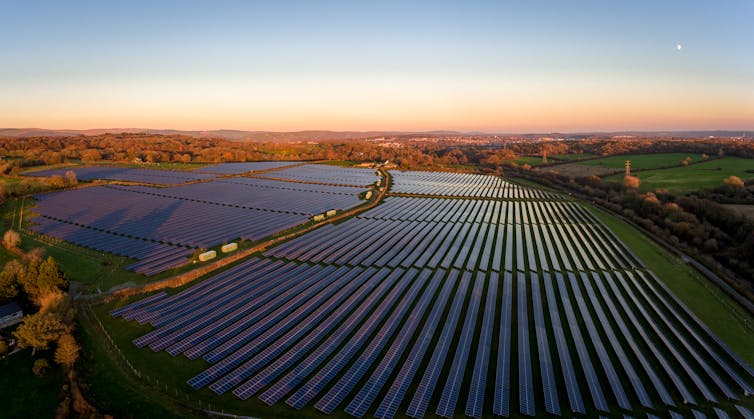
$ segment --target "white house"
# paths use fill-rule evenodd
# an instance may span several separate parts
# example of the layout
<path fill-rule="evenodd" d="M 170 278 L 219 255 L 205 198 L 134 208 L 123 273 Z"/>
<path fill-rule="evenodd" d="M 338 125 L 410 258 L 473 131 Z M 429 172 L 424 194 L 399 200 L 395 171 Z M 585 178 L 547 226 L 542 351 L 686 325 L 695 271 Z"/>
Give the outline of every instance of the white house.
<path fill-rule="evenodd" d="M 12 302 L 5 305 L 0 306 L 0 328 L 11 326 L 16 324 L 22 322 L 23 318 L 23 312 L 16 302 Z"/>

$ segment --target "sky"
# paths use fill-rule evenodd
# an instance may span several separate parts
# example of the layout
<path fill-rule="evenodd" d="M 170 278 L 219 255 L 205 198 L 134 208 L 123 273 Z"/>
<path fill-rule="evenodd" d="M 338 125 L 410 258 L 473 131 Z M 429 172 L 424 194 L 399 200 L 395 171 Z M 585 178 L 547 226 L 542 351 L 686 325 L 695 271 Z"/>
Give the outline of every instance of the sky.
<path fill-rule="evenodd" d="M 341 130 L 448 130 L 492 132 L 560 132 L 629 130 L 754 129 L 754 3 L 750 0 L 510 1 L 325 1 L 42 1 L 0 1 L 0 127 L 35 127 L 61 129 L 140 128 L 201 130 L 224 129 L 291 131 L 314 129 Z"/>

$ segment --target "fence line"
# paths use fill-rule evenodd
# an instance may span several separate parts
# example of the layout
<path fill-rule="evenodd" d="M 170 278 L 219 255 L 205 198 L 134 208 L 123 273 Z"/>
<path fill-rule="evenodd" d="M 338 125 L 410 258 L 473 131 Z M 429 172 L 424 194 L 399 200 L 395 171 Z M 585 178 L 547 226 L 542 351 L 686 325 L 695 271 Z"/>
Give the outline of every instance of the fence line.
<path fill-rule="evenodd" d="M 182 390 L 172 387 L 165 383 L 160 384 L 159 379 L 143 373 L 132 364 L 124 354 L 104 326 L 96 313 L 89 304 L 86 303 L 84 313 L 87 318 L 94 320 L 99 327 L 99 330 L 109 344 L 109 347 L 102 347 L 115 356 L 115 362 L 121 366 L 124 373 L 129 374 L 142 385 L 147 385 L 153 389 L 159 391 L 169 397 L 177 404 L 194 412 L 207 414 L 211 416 L 225 417 L 243 419 L 257 419 L 253 417 L 240 415 L 221 411 L 213 411 L 210 403 Z"/>

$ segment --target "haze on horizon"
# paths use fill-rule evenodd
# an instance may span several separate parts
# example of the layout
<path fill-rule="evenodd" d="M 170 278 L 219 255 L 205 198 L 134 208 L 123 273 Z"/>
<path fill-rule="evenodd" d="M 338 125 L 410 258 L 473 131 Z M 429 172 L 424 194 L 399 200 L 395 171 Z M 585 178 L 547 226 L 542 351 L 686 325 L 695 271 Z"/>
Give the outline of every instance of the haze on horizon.
<path fill-rule="evenodd" d="M 698 129 L 754 129 L 754 3 L 748 0 L 579 2 L 411 1 L 284 1 L 154 2 L 42 1 L 6 2 L 0 9 L 0 127 L 29 127 L 78 129 L 122 127 L 293 131 L 311 129 L 348 130 L 441 130 L 509 132 Z"/>

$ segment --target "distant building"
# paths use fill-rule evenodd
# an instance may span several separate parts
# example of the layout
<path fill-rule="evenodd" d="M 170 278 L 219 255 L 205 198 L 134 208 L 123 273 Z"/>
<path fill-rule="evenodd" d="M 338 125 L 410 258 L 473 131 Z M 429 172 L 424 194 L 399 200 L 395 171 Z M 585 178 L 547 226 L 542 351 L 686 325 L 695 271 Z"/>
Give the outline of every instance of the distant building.
<path fill-rule="evenodd" d="M 2 306 L 0 306 L 0 328 L 3 328 L 11 326 L 21 322 L 23 319 L 23 312 L 16 302 L 12 302 Z"/>

